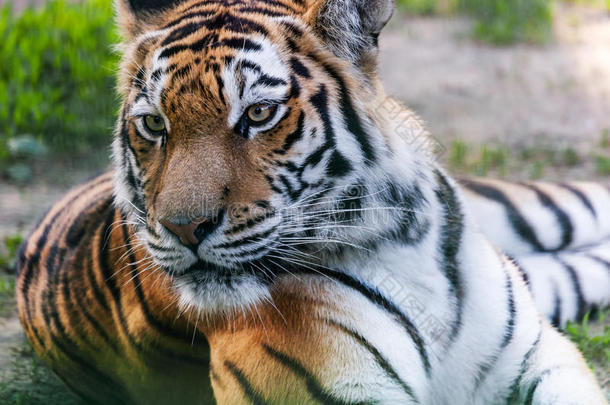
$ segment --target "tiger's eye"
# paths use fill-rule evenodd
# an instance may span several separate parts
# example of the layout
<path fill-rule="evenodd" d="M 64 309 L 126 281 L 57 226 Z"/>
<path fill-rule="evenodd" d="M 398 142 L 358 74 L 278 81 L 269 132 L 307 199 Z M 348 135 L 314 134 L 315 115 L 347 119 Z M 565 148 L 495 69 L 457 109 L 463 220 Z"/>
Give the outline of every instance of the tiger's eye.
<path fill-rule="evenodd" d="M 144 121 L 146 128 L 151 132 L 156 133 L 164 131 L 166 127 L 164 119 L 160 116 L 156 115 L 149 115 L 145 116 Z"/>
<path fill-rule="evenodd" d="M 248 119 L 254 123 L 260 123 L 266 121 L 272 114 L 273 106 L 266 104 L 257 104 L 250 107 L 249 108 L 247 113 Z"/>

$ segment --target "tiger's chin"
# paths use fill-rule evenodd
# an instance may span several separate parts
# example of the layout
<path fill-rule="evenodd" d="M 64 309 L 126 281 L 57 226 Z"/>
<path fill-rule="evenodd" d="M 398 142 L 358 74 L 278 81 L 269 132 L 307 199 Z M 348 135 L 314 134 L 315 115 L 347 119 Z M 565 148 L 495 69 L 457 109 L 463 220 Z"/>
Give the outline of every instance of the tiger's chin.
<path fill-rule="evenodd" d="M 241 313 L 244 309 L 251 308 L 264 301 L 272 300 L 269 288 L 269 280 L 254 273 L 223 268 L 208 264 L 199 266 L 195 266 L 185 273 L 173 277 L 174 285 L 178 293 L 180 307 L 195 309 L 199 314 L 229 316 L 237 311 Z"/>

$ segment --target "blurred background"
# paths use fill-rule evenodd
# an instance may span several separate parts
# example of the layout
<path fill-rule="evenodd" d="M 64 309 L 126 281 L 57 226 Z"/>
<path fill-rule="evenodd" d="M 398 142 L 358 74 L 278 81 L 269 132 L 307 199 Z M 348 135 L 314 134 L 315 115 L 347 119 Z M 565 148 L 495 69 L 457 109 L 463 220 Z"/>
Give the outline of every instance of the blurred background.
<path fill-rule="evenodd" d="M 440 157 L 452 174 L 490 176 L 516 180 L 596 179 L 610 184 L 610 0 L 396 0 L 399 8 L 381 39 L 381 72 L 389 93 L 419 113 L 445 151 Z M 88 0 L 80 2 L 0 0 L 0 404 L 21 404 L 78 403 L 34 357 L 22 337 L 13 300 L 15 255 L 18 245 L 43 212 L 70 187 L 109 167 L 109 147 L 119 101 L 114 90 L 118 57 L 113 47 L 119 40 L 114 24 L 111 0 Z M 565 332 L 578 344 L 610 394 L 610 327 L 607 321 L 570 325 Z"/>

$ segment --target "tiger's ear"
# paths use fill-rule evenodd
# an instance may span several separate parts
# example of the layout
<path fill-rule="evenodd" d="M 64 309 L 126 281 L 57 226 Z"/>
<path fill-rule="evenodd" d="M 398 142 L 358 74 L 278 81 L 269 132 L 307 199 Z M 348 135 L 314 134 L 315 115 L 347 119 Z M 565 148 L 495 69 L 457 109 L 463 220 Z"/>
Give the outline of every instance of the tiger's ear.
<path fill-rule="evenodd" d="M 154 27 L 158 22 L 159 17 L 166 11 L 175 7 L 186 0 L 115 0 L 117 15 L 117 22 L 124 38 L 128 41 Z"/>
<path fill-rule="evenodd" d="M 335 55 L 343 59 L 349 60 L 357 65 L 361 65 L 376 55 L 378 43 L 378 37 L 381 31 L 392 16 L 394 9 L 394 0 L 310 0 L 306 18 L 315 31 Z"/>

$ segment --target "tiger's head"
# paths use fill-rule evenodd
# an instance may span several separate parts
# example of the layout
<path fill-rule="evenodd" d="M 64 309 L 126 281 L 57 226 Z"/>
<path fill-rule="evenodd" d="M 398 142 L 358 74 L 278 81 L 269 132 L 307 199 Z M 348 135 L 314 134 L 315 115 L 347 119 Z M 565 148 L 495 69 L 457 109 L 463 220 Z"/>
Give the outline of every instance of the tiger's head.
<path fill-rule="evenodd" d="M 226 311 L 265 299 L 274 276 L 297 266 L 317 265 L 327 253 L 380 239 L 372 228 L 397 236 L 403 224 L 394 217 L 376 218 L 365 228 L 366 213 L 363 203 L 397 197 L 404 192 L 393 185 L 389 177 L 377 188 L 370 181 L 395 170 L 383 165 L 392 148 L 375 115 L 375 109 L 384 97 L 376 75 L 377 37 L 393 13 L 393 0 L 118 0 L 117 8 L 124 39 L 119 85 L 123 101 L 113 149 L 116 172 L 116 200 L 135 226 L 156 264 L 170 274 L 184 303 L 211 311 Z"/>

